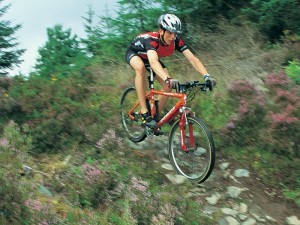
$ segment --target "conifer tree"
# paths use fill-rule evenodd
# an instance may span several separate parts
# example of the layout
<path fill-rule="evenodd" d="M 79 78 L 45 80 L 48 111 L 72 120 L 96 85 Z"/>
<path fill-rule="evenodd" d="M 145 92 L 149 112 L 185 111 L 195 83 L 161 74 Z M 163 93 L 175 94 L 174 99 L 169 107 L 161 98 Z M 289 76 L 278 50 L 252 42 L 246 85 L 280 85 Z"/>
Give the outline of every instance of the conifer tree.
<path fill-rule="evenodd" d="M 41 76 L 50 77 L 54 75 L 68 75 L 72 71 L 75 66 L 79 64 L 79 61 L 83 59 L 83 53 L 79 46 L 80 43 L 76 35 L 72 36 L 71 33 L 71 29 L 64 31 L 61 25 L 56 25 L 52 28 L 47 29 L 48 40 L 45 45 L 38 50 L 39 56 L 37 63 L 35 67 L 38 71 Z"/>
<path fill-rule="evenodd" d="M 82 38 L 81 41 L 85 46 L 85 51 L 88 57 L 92 57 L 99 56 L 101 53 L 102 46 L 101 40 L 102 40 L 104 36 L 104 32 L 102 30 L 99 26 L 99 24 L 95 24 L 94 18 L 95 16 L 95 12 L 90 5 L 86 14 L 86 17 L 83 17 L 84 21 L 85 21 L 84 26 L 87 38 Z"/>
<path fill-rule="evenodd" d="M 162 11 L 158 4 L 156 4 L 154 0 L 150 0 L 146 3 L 142 0 L 118 0 L 119 7 L 116 11 L 116 16 L 109 15 L 101 16 L 99 25 L 93 30 L 93 36 L 94 40 L 98 40 L 97 44 L 99 47 L 97 52 L 97 56 L 101 58 L 102 56 L 102 61 L 109 61 L 114 60 L 118 61 L 123 60 L 126 49 L 128 45 L 136 35 L 142 32 L 150 31 L 158 29 L 157 24 L 157 20 Z M 87 29 L 86 32 L 89 34 Z"/>
<path fill-rule="evenodd" d="M 23 49 L 19 49 L 17 48 L 19 44 L 14 36 L 17 30 L 21 29 L 21 25 L 14 25 L 9 21 L 5 20 L 1 20 L 1 18 L 7 11 L 11 5 L 12 4 L 9 4 L 3 7 L 0 6 L 0 77 L 1 76 L 7 75 L 9 73 L 6 71 L 13 69 L 15 65 L 16 66 L 18 65 L 23 61 L 20 59 L 21 55 L 26 51 Z M 0 0 L 0 5 L 3 1 L 4 0 Z"/>

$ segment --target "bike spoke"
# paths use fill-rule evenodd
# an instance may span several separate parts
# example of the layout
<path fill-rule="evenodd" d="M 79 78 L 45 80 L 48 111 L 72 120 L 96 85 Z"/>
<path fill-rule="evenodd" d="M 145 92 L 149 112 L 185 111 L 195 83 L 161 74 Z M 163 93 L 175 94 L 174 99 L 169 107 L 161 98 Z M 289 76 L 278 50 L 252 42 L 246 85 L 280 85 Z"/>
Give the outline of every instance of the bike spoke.
<path fill-rule="evenodd" d="M 213 165 L 215 156 L 214 153 L 214 147 L 211 136 L 206 127 L 200 122 L 196 119 L 188 118 L 188 124 L 184 128 L 184 132 L 180 132 L 180 127 L 178 123 L 173 126 L 171 131 L 169 143 L 169 149 L 170 159 L 174 167 L 178 173 L 183 175 L 192 180 L 197 180 L 200 182 L 204 181 L 208 177 L 212 170 Z M 181 144 L 181 133 L 185 134 L 185 144 L 187 148 L 187 152 L 183 150 Z"/>
<path fill-rule="evenodd" d="M 143 127 L 141 125 L 141 117 L 139 113 L 140 108 L 136 108 L 134 112 L 130 114 L 135 118 L 133 119 L 127 114 L 132 111 L 133 107 L 138 101 L 138 100 L 135 88 L 130 88 L 126 89 L 122 97 L 121 102 L 121 118 L 123 127 L 125 130 L 129 139 L 134 142 L 139 142 L 145 139 L 146 137 L 145 131 Z"/>

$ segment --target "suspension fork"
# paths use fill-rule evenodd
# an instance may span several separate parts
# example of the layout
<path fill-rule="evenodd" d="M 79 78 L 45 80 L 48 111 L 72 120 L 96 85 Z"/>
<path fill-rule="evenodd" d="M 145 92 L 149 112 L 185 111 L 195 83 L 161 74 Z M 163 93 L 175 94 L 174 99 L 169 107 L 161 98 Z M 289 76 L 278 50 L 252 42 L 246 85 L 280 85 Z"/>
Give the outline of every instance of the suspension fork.
<path fill-rule="evenodd" d="M 181 147 L 183 151 L 188 152 L 189 148 L 187 147 L 186 142 L 185 126 L 189 125 L 188 126 L 189 140 L 189 147 L 193 149 L 195 148 L 195 142 L 193 129 L 193 125 L 192 123 L 188 123 L 187 117 L 189 116 L 193 116 L 195 114 L 192 112 L 188 110 L 190 109 L 186 108 L 184 108 L 180 118 L 180 125 L 179 123 L 180 129 L 180 135 Z"/>

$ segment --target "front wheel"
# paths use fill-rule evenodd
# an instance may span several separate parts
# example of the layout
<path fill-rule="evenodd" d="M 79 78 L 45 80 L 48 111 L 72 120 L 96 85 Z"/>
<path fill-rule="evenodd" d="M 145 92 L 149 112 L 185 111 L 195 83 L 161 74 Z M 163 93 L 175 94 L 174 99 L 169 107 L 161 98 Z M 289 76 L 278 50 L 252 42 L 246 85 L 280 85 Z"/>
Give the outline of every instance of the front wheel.
<path fill-rule="evenodd" d="M 196 181 L 200 183 L 205 181 L 210 175 L 213 169 L 215 161 L 215 148 L 213 138 L 209 130 L 203 121 L 198 118 L 192 117 L 187 117 L 186 124 L 182 126 L 182 132 L 180 126 L 180 119 L 175 122 L 170 130 L 168 148 L 170 160 L 174 168 L 178 174 L 182 175 L 191 180 Z M 187 148 L 184 150 L 182 149 Z"/>
<path fill-rule="evenodd" d="M 132 112 L 130 116 L 129 113 L 138 102 L 138 98 L 137 95 L 136 90 L 134 87 L 128 87 L 124 92 L 121 99 L 121 119 L 123 127 L 129 139 L 134 142 L 139 142 L 143 141 L 146 137 L 145 129 L 141 126 L 141 121 L 140 108 L 139 106 L 135 108 L 133 112 Z"/>

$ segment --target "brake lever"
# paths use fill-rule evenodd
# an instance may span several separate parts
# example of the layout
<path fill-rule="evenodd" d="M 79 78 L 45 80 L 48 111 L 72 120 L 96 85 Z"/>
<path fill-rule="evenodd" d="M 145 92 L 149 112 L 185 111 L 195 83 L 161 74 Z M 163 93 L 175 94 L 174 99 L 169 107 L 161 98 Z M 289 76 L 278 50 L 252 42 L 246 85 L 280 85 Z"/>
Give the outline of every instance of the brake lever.
<path fill-rule="evenodd" d="M 200 89 L 202 91 L 207 91 L 208 87 L 205 85 L 207 84 L 203 85 L 202 85 Z"/>

